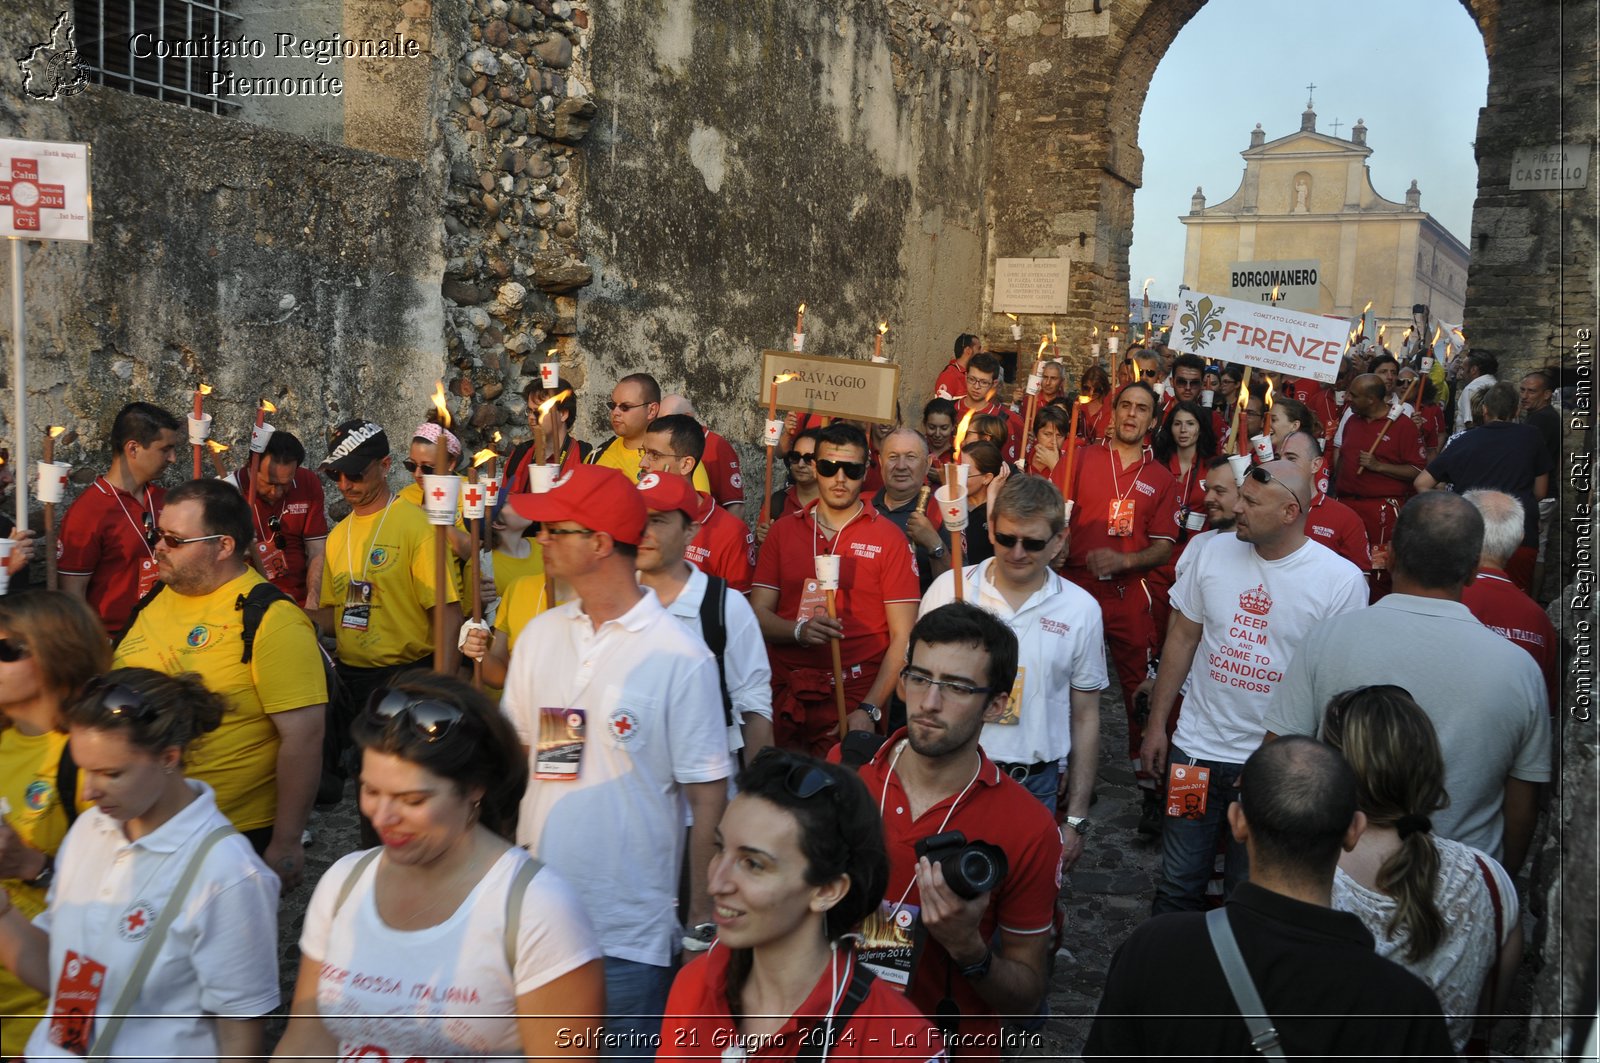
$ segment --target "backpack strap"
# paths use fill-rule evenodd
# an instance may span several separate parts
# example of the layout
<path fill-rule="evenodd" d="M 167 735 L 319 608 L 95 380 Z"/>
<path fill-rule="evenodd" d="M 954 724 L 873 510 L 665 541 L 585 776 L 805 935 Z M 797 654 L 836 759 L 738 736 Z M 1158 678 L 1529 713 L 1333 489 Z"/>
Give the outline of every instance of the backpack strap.
<path fill-rule="evenodd" d="M 254 586 L 246 593 L 238 596 L 235 607 L 242 613 L 241 639 L 243 646 L 240 663 L 251 663 L 253 656 L 253 645 L 258 629 L 271 605 L 280 600 L 293 603 L 293 598 L 270 582 L 262 582 Z"/>
<path fill-rule="evenodd" d="M 332 915 L 336 915 L 345 902 L 360 877 L 382 852 L 381 847 L 375 847 L 362 855 L 340 885 L 335 900 Z"/>
<path fill-rule="evenodd" d="M 193 885 L 205 857 L 218 842 L 237 833 L 231 825 L 226 823 L 217 827 L 203 838 L 189 858 L 180 878 L 140 948 L 137 959 L 111 1011 L 105 1014 L 106 1020 L 86 1056 L 93 1063 L 105 1063 L 121 1026 L 140 991 L 175 919 Z"/>
<path fill-rule="evenodd" d="M 852 953 L 850 958 L 852 973 L 844 995 L 832 1016 L 831 1032 L 826 1019 L 814 1023 L 802 1037 L 795 1063 L 822 1063 L 835 1045 L 852 1017 L 869 994 L 875 975 Z"/>
<path fill-rule="evenodd" d="M 504 946 L 507 968 L 511 974 L 514 992 L 516 962 L 518 954 L 518 940 L 527 887 L 544 866 L 538 859 L 529 854 L 514 874 L 507 897 L 504 936 Z"/>
<path fill-rule="evenodd" d="M 726 611 L 726 581 L 719 577 L 708 575 L 705 593 L 700 606 L 699 615 L 702 637 L 714 656 L 716 661 L 723 706 L 725 725 L 731 727 L 735 722 L 731 697 L 728 687 L 724 659 L 727 640 Z"/>
<path fill-rule="evenodd" d="M 597 464 L 603 455 L 615 444 L 619 442 L 619 437 L 614 436 L 603 444 L 590 450 L 587 456 L 581 458 L 582 463 L 587 464 Z"/>
<path fill-rule="evenodd" d="M 112 640 L 112 647 L 115 652 L 127 635 L 132 629 L 137 618 L 147 605 L 165 589 L 166 585 L 158 580 L 144 596 L 139 599 L 131 611 L 123 628 Z"/>
<path fill-rule="evenodd" d="M 56 774 L 56 786 L 57 798 L 66 816 L 69 829 L 79 815 L 76 807 L 78 774 L 76 765 L 71 755 L 70 743 L 63 743 Z"/>
<path fill-rule="evenodd" d="M 1251 1044 L 1260 1054 L 1270 1059 L 1286 1059 L 1278 1033 L 1268 1015 L 1240 951 L 1228 920 L 1226 908 L 1216 908 L 1206 914 L 1206 925 L 1210 940 L 1241 1015 L 1251 1034 Z"/>
<path fill-rule="evenodd" d="M 1504 919 L 1503 904 L 1498 883 L 1491 870 L 1481 855 L 1474 854 L 1474 858 L 1486 885 L 1492 904 L 1494 916 L 1494 933 L 1495 959 L 1489 968 L 1484 993 L 1490 1012 L 1494 1009 L 1499 966 L 1504 937 Z"/>

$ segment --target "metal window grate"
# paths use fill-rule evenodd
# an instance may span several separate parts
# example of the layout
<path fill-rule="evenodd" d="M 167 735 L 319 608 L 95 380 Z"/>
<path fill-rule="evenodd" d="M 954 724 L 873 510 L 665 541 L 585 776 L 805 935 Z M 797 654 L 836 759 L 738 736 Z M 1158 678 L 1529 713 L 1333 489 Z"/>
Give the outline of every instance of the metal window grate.
<path fill-rule="evenodd" d="M 79 58 L 99 84 L 151 98 L 170 101 L 218 115 L 236 112 L 239 104 L 210 95 L 214 75 L 229 70 L 229 59 L 217 57 L 217 43 L 239 39 L 241 19 L 229 10 L 236 0 L 73 0 Z"/>

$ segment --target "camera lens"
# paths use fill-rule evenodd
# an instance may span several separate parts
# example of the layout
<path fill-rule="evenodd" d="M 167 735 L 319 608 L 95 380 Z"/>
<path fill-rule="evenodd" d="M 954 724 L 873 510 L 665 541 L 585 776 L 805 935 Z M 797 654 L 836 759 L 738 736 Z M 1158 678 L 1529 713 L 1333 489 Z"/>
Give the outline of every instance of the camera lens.
<path fill-rule="evenodd" d="M 981 842 L 968 845 L 952 858 L 946 859 L 942 865 L 947 883 L 953 891 L 964 898 L 971 899 L 997 888 L 1004 876 L 1006 870 L 1003 853 L 994 846 Z"/>

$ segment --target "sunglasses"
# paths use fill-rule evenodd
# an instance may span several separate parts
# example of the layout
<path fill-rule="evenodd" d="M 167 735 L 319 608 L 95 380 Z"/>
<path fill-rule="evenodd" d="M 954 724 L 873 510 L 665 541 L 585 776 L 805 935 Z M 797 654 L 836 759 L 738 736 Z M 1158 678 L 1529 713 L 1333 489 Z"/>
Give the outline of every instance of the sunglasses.
<path fill-rule="evenodd" d="M 401 463 L 407 472 L 414 474 L 419 470 L 425 475 L 434 475 L 434 466 L 430 463 L 420 463 L 410 459 L 406 459 Z"/>
<path fill-rule="evenodd" d="M 792 464 L 813 464 L 816 460 L 814 452 L 802 452 L 791 450 L 785 454 L 785 460 Z"/>
<path fill-rule="evenodd" d="M 13 663 L 31 656 L 31 651 L 25 642 L 19 639 L 7 638 L 0 638 L 0 662 L 7 663 Z"/>
<path fill-rule="evenodd" d="M 802 800 L 807 800 L 837 785 L 835 778 L 821 768 L 813 764 L 795 763 L 785 778 L 785 788 L 793 796 Z"/>
<path fill-rule="evenodd" d="M 186 538 L 180 537 L 170 532 L 158 531 L 156 535 L 156 541 L 164 544 L 172 550 L 192 543 L 216 540 L 227 536 L 221 534 L 217 534 Z"/>
<path fill-rule="evenodd" d="M 379 688 L 367 699 L 366 714 L 374 722 L 387 727 L 400 717 L 408 720 L 415 734 L 429 744 L 445 739 L 464 718 L 464 713 L 455 706 L 430 698 L 415 697 L 401 690 Z"/>
<path fill-rule="evenodd" d="M 147 702 L 141 693 L 127 685 L 109 683 L 101 677 L 97 677 L 85 686 L 85 697 L 95 697 L 100 708 L 112 719 L 126 719 L 136 723 L 148 722 L 157 715 L 156 709 Z"/>
<path fill-rule="evenodd" d="M 648 403 L 621 403 L 609 402 L 602 403 L 606 409 L 611 412 L 628 412 L 649 405 Z"/>
<path fill-rule="evenodd" d="M 847 478 L 853 481 L 863 480 L 867 466 L 865 462 L 844 462 L 826 459 L 816 459 L 815 464 L 817 474 L 825 478 L 834 476 L 842 470 Z"/>
<path fill-rule="evenodd" d="M 336 485 L 342 482 L 360 483 L 371 475 L 373 468 L 377 467 L 380 463 L 374 462 L 366 468 L 357 473 L 351 473 L 332 468 L 324 469 L 324 474 L 329 481 Z"/>
<path fill-rule="evenodd" d="M 1026 538 L 1011 534 L 992 531 L 993 537 L 997 545 L 1003 549 L 1009 550 L 1013 548 L 1020 542 L 1027 553 L 1037 553 L 1042 551 L 1049 545 L 1050 539 Z"/>
<path fill-rule="evenodd" d="M 267 526 L 269 533 L 269 540 L 272 545 L 277 545 L 279 541 L 280 537 L 282 521 L 280 515 L 272 515 L 267 522 Z"/>
<path fill-rule="evenodd" d="M 901 678 L 905 685 L 908 694 L 921 696 L 931 688 L 942 688 L 953 696 L 968 698 L 992 692 L 992 688 L 985 686 L 980 687 L 961 681 L 935 679 L 932 675 L 918 669 L 907 667 L 901 672 Z"/>
<path fill-rule="evenodd" d="M 1256 466 L 1248 470 L 1247 476 L 1258 483 L 1265 484 L 1277 483 L 1288 491 L 1303 511 L 1305 506 L 1297 492 L 1282 480 L 1277 478 L 1266 467 Z"/>

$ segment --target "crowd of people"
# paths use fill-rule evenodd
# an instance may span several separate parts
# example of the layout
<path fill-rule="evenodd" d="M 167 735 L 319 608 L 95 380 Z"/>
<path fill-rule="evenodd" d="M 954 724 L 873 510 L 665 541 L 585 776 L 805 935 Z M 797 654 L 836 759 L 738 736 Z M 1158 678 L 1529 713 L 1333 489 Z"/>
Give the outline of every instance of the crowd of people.
<path fill-rule="evenodd" d="M 337 424 L 320 450 L 270 427 L 235 473 L 161 486 L 184 435 L 180 418 L 148 401 L 125 405 L 109 427 L 110 463 L 66 510 L 56 547 L 60 589 L 29 589 L 30 533 L 18 530 L 0 610 L 0 1012 L 0 1057 L 458 1059 L 494 1056 L 987 1059 L 1042 1021 L 1064 924 L 1064 876 L 1113 829 L 1093 824 L 1105 691 L 1115 683 L 1141 803 L 1132 843 L 1160 850 L 1148 919 L 1115 953 L 1086 1056 L 1365 1054 L 1449 1056 L 1484 1034 L 1521 955 L 1515 874 L 1527 858 L 1551 764 L 1559 643 L 1540 606 L 1560 437 L 1551 371 L 1499 383 L 1495 357 L 1475 350 L 1445 361 L 1353 347 L 1332 383 L 1253 373 L 1152 344 L 1071 377 L 1060 360 L 1008 382 L 1002 359 L 963 334 L 913 422 L 865 424 L 794 410 L 774 442 L 782 479 L 750 506 L 735 449 L 645 371 L 618 379 L 605 401 L 612 436 L 594 445 L 576 438 L 577 391 L 561 380 L 524 389 L 532 439 L 514 448 L 484 520 L 437 528 L 423 508 L 424 477 L 461 471 L 469 449 L 433 418 L 400 437 L 361 417 Z M 280 897 L 306 884 L 311 892 L 287 1029 L 273 1050 L 264 1020 L 280 1006 L 275 958 Z M 363 845 L 308 883 L 308 823 L 355 792 Z M 1155 991 L 1179 972 L 1190 993 Z"/>

